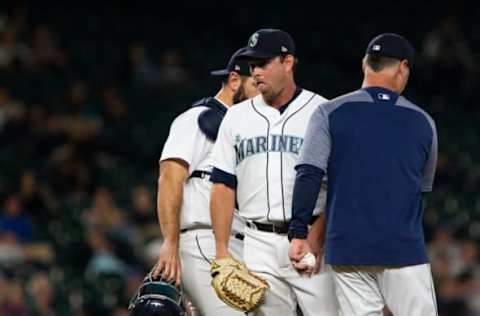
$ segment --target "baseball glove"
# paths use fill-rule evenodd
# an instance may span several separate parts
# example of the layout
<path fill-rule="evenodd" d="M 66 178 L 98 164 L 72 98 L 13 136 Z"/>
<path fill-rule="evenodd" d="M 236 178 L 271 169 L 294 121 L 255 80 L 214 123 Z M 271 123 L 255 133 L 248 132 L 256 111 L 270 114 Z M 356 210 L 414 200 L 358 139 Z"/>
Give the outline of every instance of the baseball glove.
<path fill-rule="evenodd" d="M 219 298 L 228 305 L 242 312 L 250 312 L 256 309 L 263 301 L 269 288 L 268 283 L 262 278 L 249 271 L 244 264 L 239 262 L 233 258 L 229 257 L 224 259 L 219 259 L 212 262 L 211 266 L 212 284 Z"/>

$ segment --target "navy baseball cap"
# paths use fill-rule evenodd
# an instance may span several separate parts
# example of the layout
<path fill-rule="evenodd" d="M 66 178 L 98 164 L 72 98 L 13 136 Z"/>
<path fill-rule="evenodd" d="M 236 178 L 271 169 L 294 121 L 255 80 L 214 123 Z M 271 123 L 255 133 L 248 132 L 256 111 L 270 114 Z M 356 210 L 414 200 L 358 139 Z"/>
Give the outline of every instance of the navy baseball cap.
<path fill-rule="evenodd" d="M 231 57 L 225 69 L 217 70 L 211 72 L 211 75 L 218 76 L 225 76 L 229 74 L 230 72 L 234 71 L 243 76 L 251 76 L 248 63 L 243 59 L 239 58 L 239 54 L 245 51 L 246 49 L 247 48 L 242 48 L 238 50 L 237 50 Z"/>
<path fill-rule="evenodd" d="M 267 59 L 282 55 L 290 54 L 295 56 L 295 44 L 290 34 L 278 29 L 260 29 L 250 36 L 246 49 L 240 56 L 246 58 L 263 59 Z"/>
<path fill-rule="evenodd" d="M 409 68 L 413 66 L 415 55 L 415 50 L 410 42 L 400 35 L 392 33 L 384 33 L 379 35 L 372 39 L 368 45 L 366 50 L 366 54 L 389 57 L 400 60 L 407 60 Z"/>

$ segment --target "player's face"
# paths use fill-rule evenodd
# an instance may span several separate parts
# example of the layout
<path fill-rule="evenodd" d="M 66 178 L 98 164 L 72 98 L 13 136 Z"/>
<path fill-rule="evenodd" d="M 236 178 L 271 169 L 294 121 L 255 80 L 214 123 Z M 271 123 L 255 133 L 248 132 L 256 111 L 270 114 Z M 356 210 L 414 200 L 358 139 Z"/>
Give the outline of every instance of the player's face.
<path fill-rule="evenodd" d="M 279 56 L 270 59 L 250 60 L 249 63 L 252 75 L 257 85 L 258 91 L 263 95 L 266 100 L 273 100 L 283 89 L 286 76 L 286 71 L 283 58 Z"/>
<path fill-rule="evenodd" d="M 254 97 L 259 93 L 257 86 L 253 77 L 251 76 L 243 76 L 241 77 L 242 81 L 241 85 L 239 89 L 234 95 L 233 99 L 234 103 L 235 104 Z"/>

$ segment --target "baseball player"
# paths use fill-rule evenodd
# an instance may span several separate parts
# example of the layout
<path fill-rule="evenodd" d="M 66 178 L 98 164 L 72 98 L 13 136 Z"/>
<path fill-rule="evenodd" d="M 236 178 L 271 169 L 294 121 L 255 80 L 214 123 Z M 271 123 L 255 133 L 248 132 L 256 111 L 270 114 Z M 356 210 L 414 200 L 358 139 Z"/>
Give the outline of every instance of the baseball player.
<path fill-rule="evenodd" d="M 328 173 L 326 260 L 333 267 L 335 284 L 342 315 L 381 315 L 385 303 L 395 316 L 430 316 L 437 315 L 434 287 L 426 253 L 422 225 L 421 192 L 431 192 L 437 159 L 437 135 L 434 122 L 428 114 L 401 95 L 407 83 L 414 58 L 414 49 L 406 39 L 396 34 L 386 33 L 374 38 L 369 44 L 362 64 L 364 79 L 361 89 L 332 100 L 316 110 L 309 124 L 302 154 L 296 168 L 298 172 L 293 193 L 293 216 L 289 234 L 291 238 L 291 260 L 298 261 L 309 249 L 306 241 L 308 222 L 314 209 L 311 204 L 317 199 L 323 174 Z"/>
<path fill-rule="evenodd" d="M 160 174 L 158 182 L 157 208 L 159 221 L 164 240 L 160 250 L 158 262 L 153 274 L 154 279 L 161 275 L 167 281 L 175 281 L 177 285 L 181 283 L 195 306 L 205 315 L 241 315 L 218 299 L 210 283 L 210 261 L 214 259 L 215 251 L 214 237 L 212 232 L 209 208 L 211 184 L 208 180 L 211 170 L 208 162 L 217 134 L 219 125 L 228 108 L 238 101 L 255 96 L 258 92 L 248 69 L 248 64 L 238 59 L 239 50 L 231 58 L 226 69 L 212 72 L 214 76 L 222 76 L 223 80 L 222 87 L 215 97 L 206 98 L 194 103 L 191 108 L 176 118 L 171 126 L 169 135 L 162 152 L 160 160 Z M 230 251 L 241 257 L 243 248 L 243 234 L 243 222 L 236 220 L 233 227 Z"/>
<path fill-rule="evenodd" d="M 289 260 L 287 232 L 291 214 L 291 203 L 295 173 L 294 166 L 298 161 L 308 120 L 317 107 L 327 100 L 321 96 L 296 86 L 294 79 L 294 69 L 296 62 L 294 41 L 288 33 L 275 29 L 262 29 L 251 35 L 245 52 L 241 54 L 249 61 L 251 71 L 261 95 L 241 103 L 228 111 L 222 123 L 212 157 L 213 170 L 211 180 L 213 184 L 211 202 L 212 221 L 216 242 L 216 259 L 229 257 L 228 243 L 232 241 L 230 230 L 236 197 L 240 216 L 246 221 L 243 259 L 250 270 L 266 279 L 271 287 L 264 302 L 256 311 L 256 315 L 296 315 L 297 301 L 304 315 L 338 315 L 331 274 L 323 271 L 308 279 L 296 271 Z M 315 221 L 310 240 L 312 245 L 317 245 L 322 234 L 323 216 Z M 325 195 L 315 202 L 315 215 L 319 215 L 324 205 Z"/>

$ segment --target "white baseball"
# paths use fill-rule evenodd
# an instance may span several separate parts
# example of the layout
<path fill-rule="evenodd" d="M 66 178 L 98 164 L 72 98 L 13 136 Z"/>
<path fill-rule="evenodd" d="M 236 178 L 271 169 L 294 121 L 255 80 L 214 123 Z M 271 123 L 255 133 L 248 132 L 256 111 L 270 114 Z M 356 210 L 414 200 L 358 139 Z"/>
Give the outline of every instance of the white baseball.
<path fill-rule="evenodd" d="M 314 267 L 316 263 L 316 259 L 314 255 L 311 253 L 307 253 L 300 261 L 299 263 L 305 264 L 311 267 Z"/>

